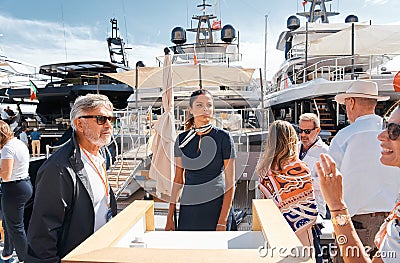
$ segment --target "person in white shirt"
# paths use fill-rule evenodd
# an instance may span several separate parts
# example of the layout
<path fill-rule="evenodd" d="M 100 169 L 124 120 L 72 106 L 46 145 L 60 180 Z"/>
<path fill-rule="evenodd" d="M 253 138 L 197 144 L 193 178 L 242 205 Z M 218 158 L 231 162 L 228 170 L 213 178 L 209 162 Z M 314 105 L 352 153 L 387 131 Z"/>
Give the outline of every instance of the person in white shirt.
<path fill-rule="evenodd" d="M 0 257 L 0 262 L 12 262 L 14 249 L 18 257 L 19 262 L 23 262 L 25 258 L 28 249 L 26 233 L 24 227 L 24 208 L 26 204 L 32 196 L 33 190 L 29 175 L 29 150 L 21 141 L 14 137 L 14 134 L 8 124 L 0 120 L 0 139 L 1 161 L 0 176 L 2 180 L 2 190 L 1 207 L 3 215 L 4 234 L 4 248 Z"/>
<path fill-rule="evenodd" d="M 318 212 L 320 216 L 316 223 L 312 229 L 316 262 L 322 262 L 322 249 L 320 242 L 321 229 L 323 228 L 322 219 L 326 217 L 326 203 L 323 198 L 320 188 L 316 166 L 317 161 L 319 161 L 320 155 L 322 153 L 327 153 L 329 148 L 328 146 L 319 136 L 321 130 L 320 121 L 317 115 L 313 113 L 305 113 L 300 116 L 299 121 L 299 126 L 297 130 L 299 135 L 299 143 L 298 145 L 299 159 L 306 163 L 311 172 L 314 194 L 317 206 Z"/>
<path fill-rule="evenodd" d="M 318 136 L 321 130 L 320 125 L 320 121 L 317 115 L 312 113 L 306 113 L 301 115 L 299 119 L 299 123 L 298 132 L 300 141 L 299 146 L 299 159 L 305 162 L 310 169 L 313 177 L 313 185 L 315 198 L 317 202 L 318 211 L 321 216 L 324 217 L 326 216 L 326 204 L 321 194 L 318 179 L 316 168 L 316 163 L 319 159 L 321 153 L 327 153 L 330 147 Z"/>
<path fill-rule="evenodd" d="M 335 100 L 339 103 L 345 105 L 347 116 L 351 124 L 338 132 L 333 139 L 330 145 L 329 152 L 343 176 L 343 183 L 344 199 L 357 232 L 364 245 L 374 249 L 374 237 L 388 213 L 392 208 L 400 189 L 400 178 L 398 168 L 389 167 L 383 165 L 379 162 L 380 144 L 377 137 L 383 128 L 383 119 L 374 113 L 377 102 L 387 100 L 389 97 L 378 96 L 378 88 L 374 81 L 355 81 L 344 93 L 336 95 Z M 372 250 L 371 255 L 375 254 Z"/>
<path fill-rule="evenodd" d="M 11 116 L 7 113 L 7 108 L 5 108 L 1 113 L 1 119 L 7 123 L 8 124 L 10 124 L 10 120 Z"/>

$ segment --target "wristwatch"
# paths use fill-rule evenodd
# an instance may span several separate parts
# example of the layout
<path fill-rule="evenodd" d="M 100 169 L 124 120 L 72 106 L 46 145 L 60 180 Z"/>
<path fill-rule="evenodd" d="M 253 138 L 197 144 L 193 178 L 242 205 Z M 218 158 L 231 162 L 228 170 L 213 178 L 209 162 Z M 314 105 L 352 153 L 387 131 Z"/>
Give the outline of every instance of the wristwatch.
<path fill-rule="evenodd" d="M 341 214 L 337 214 L 335 217 L 331 218 L 331 220 L 333 224 L 333 225 L 344 226 L 349 223 L 351 219 L 350 215 L 346 214 L 346 215 Z"/>

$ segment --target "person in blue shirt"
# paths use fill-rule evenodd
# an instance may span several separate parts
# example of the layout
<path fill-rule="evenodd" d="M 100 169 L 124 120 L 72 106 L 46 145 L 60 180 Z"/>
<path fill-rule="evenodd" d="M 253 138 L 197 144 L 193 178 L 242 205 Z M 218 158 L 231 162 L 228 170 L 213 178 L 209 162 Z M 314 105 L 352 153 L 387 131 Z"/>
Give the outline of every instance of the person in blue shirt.
<path fill-rule="evenodd" d="M 32 142 L 32 156 L 40 156 L 40 145 L 41 135 L 37 130 L 37 128 L 34 128 L 30 135 Z"/>
<path fill-rule="evenodd" d="M 19 138 L 28 148 L 29 143 L 28 136 L 26 132 L 27 132 L 27 128 L 25 127 L 24 127 L 22 132 L 20 133 Z"/>
<path fill-rule="evenodd" d="M 235 161 L 236 155 L 233 140 L 228 132 L 212 125 L 212 121 L 214 112 L 212 95 L 206 90 L 201 89 L 192 93 L 189 103 L 189 110 L 191 117 L 186 123 L 186 131 L 179 135 L 175 143 L 175 176 L 165 230 L 204 231 L 220 231 L 231 230 L 227 219 L 231 214 L 231 206 L 234 195 Z M 180 201 L 179 222 L 173 220 L 177 201 Z M 174 228 L 177 222 L 177 229 Z"/>

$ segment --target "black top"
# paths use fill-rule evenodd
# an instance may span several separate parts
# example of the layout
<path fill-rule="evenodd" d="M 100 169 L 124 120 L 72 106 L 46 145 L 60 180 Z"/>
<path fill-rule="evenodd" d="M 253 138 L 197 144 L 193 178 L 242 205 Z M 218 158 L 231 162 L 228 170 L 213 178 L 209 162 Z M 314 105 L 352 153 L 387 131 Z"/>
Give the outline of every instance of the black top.
<path fill-rule="evenodd" d="M 225 184 L 223 176 L 224 164 L 224 160 L 236 158 L 233 139 L 227 131 L 219 128 L 213 127 L 209 133 L 200 136 L 196 134 L 194 138 L 183 148 L 179 148 L 180 144 L 186 136 L 189 131 L 184 132 L 177 137 L 174 153 L 176 157 L 182 157 L 182 163 L 186 173 L 185 180 L 185 185 L 181 200 L 181 204 L 193 204 L 206 202 L 224 194 L 225 188 Z"/>

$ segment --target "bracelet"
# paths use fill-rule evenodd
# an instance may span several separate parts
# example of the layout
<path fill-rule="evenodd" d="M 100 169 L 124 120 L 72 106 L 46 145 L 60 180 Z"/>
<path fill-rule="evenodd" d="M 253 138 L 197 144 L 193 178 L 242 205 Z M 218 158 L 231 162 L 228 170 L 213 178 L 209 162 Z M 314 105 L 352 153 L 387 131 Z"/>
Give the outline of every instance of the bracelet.
<path fill-rule="evenodd" d="M 226 225 L 222 224 L 217 224 L 217 226 L 221 226 L 226 227 Z"/>
<path fill-rule="evenodd" d="M 347 207 L 345 207 L 343 208 L 334 210 L 330 210 L 330 212 L 337 212 L 347 210 Z"/>

